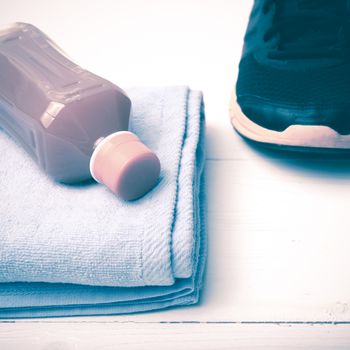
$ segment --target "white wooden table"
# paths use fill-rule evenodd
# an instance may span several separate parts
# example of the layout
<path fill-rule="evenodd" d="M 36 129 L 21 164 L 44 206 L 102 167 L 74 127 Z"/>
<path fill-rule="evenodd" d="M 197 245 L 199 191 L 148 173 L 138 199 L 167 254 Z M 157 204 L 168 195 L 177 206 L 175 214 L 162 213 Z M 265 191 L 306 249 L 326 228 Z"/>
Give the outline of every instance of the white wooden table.
<path fill-rule="evenodd" d="M 235 82 L 244 33 L 252 1 L 242 0 L 104 0 L 97 1 L 70 0 L 0 0 L 0 25 L 15 21 L 31 22 L 47 33 L 64 48 L 76 62 L 124 87 L 146 85 L 187 85 L 204 91 L 206 105 L 208 157 L 207 165 L 208 195 L 209 257 L 205 287 L 201 304 L 197 306 L 128 316 L 98 317 L 8 321 L 0 323 L 0 350 L 37 349 L 55 350 L 86 349 L 260 349 L 350 349 L 350 159 L 341 159 L 283 154 L 259 149 L 248 145 L 233 132 L 228 119 L 229 96 Z"/>

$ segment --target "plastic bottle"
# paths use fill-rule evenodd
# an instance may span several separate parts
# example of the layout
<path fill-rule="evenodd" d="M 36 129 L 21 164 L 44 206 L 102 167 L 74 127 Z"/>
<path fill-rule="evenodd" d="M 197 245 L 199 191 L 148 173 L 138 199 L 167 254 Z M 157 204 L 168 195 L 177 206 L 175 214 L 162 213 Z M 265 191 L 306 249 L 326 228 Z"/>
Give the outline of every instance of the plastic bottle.
<path fill-rule="evenodd" d="M 139 198 L 155 186 L 160 172 L 159 158 L 133 134 L 128 131 L 131 102 L 123 90 L 110 82 L 83 69 L 74 63 L 43 33 L 32 25 L 21 23 L 16 23 L 0 31 L 0 126 L 23 146 L 47 174 L 57 181 L 65 183 L 74 183 L 83 181 L 92 177 L 97 181 L 104 184 L 112 191 L 124 199 L 129 200 Z"/>

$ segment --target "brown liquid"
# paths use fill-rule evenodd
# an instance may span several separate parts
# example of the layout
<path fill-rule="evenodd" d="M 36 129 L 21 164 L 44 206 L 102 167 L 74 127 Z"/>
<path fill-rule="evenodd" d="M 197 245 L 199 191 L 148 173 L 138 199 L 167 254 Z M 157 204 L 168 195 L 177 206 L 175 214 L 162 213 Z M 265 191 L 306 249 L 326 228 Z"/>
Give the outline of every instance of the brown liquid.
<path fill-rule="evenodd" d="M 83 69 L 68 59 L 54 43 L 41 31 L 29 24 L 17 23 L 7 29 L 0 31 L 0 126 L 23 146 L 46 172 L 57 181 L 71 183 L 82 181 L 90 178 L 89 163 L 96 140 L 117 131 L 128 129 L 131 101 L 120 88 L 110 82 Z"/>

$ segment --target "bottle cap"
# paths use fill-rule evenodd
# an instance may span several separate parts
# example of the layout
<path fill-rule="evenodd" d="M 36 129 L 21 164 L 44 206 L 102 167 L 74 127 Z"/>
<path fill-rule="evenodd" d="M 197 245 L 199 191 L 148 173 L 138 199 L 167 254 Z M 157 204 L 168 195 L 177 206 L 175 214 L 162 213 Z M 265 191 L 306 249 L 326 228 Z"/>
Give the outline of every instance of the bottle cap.
<path fill-rule="evenodd" d="M 149 191 L 156 185 L 160 172 L 160 162 L 156 154 L 143 144 L 135 134 L 127 131 L 119 131 L 104 138 L 99 142 L 93 152 L 90 162 L 90 171 L 92 176 L 96 181 L 105 185 L 114 193 L 125 200 L 134 200 L 141 197 Z"/>

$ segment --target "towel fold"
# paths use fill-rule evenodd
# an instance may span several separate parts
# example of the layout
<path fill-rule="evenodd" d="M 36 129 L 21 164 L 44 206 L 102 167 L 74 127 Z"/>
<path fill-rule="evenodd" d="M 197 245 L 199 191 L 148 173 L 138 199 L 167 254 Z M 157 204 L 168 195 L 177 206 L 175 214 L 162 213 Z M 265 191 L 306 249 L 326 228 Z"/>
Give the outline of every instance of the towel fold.
<path fill-rule="evenodd" d="M 204 113 L 201 93 L 182 87 L 163 88 L 135 88 L 127 91 L 133 102 L 133 108 L 130 129 L 160 157 L 162 168 L 159 184 L 152 192 L 135 202 L 124 202 L 118 199 L 103 186 L 93 182 L 72 186 L 58 184 L 47 178 L 29 156 L 2 131 L 0 135 L 0 318 L 117 314 L 145 311 L 173 306 L 194 304 L 198 301 L 206 258 L 206 242 L 204 208 Z"/>

